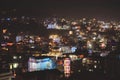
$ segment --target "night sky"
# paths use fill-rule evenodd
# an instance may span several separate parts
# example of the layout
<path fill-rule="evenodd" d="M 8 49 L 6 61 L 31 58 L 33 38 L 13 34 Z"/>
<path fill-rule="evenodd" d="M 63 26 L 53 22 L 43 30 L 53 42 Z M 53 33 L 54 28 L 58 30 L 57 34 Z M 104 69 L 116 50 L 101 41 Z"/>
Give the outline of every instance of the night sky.
<path fill-rule="evenodd" d="M 55 15 L 53 14 L 60 16 L 79 17 L 94 17 L 100 19 L 108 19 L 115 20 L 113 19 L 119 20 L 120 18 L 120 3 L 119 5 L 120 1 L 118 0 L 0 0 L 0 11 L 7 10 L 15 10 L 17 14 L 22 15 L 30 15 L 34 16 L 51 15 Z"/>

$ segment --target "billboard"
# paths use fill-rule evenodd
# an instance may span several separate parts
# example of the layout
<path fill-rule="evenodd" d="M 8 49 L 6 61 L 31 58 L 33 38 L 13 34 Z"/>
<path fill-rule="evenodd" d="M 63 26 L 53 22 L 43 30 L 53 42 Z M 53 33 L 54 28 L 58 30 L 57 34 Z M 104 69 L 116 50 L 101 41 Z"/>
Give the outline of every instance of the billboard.
<path fill-rule="evenodd" d="M 33 58 L 29 58 L 28 63 L 28 71 L 30 72 L 35 71 L 46 70 L 50 69 L 48 70 L 52 69 L 55 69 L 56 68 L 56 64 L 55 61 L 54 61 L 50 58 L 37 59 Z"/>

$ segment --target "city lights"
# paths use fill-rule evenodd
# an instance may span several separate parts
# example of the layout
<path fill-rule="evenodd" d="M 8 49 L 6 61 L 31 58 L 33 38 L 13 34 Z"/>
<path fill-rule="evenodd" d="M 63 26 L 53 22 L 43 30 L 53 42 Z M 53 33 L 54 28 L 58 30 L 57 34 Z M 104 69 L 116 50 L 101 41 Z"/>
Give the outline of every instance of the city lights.
<path fill-rule="evenodd" d="M 119 0 L 75 0 L 39 0 L 0 0 L 0 80 L 120 80 L 120 5 Z"/>
<path fill-rule="evenodd" d="M 70 78 L 70 76 L 77 73 L 80 74 L 84 72 L 84 71 L 92 73 L 96 72 L 97 73 L 106 71 L 107 74 L 107 68 L 109 68 L 105 66 L 111 63 L 108 63 L 113 56 L 115 56 L 113 60 L 119 60 L 119 55 L 120 31 L 119 27 L 120 23 L 111 22 L 99 21 L 96 19 L 89 19 L 85 18 L 81 19 L 69 19 L 63 18 L 65 19 L 57 18 L 50 18 L 52 19 L 47 18 L 42 20 L 40 19 L 28 17 L 24 16 L 24 19 L 23 17 L 19 18 L 17 16 L 14 20 L 14 17 L 10 17 L 10 19 L 1 19 L 3 23 L 6 23 L 6 21 L 9 21 L 9 25 L 18 25 L 15 27 L 19 28 L 19 24 L 20 22 L 23 27 L 20 28 L 24 30 L 26 28 L 25 32 L 21 30 L 17 32 L 12 32 L 11 29 L 4 27 L 1 30 L 1 46 L 0 48 L 1 54 L 0 56 L 9 55 L 8 60 L 1 57 L 0 59 L 1 63 L 3 69 L 9 69 L 14 72 L 15 71 L 14 75 L 17 77 L 18 73 L 16 72 L 26 73 L 39 72 L 49 70 L 53 70 L 55 69 L 60 71 L 66 78 Z M 37 28 L 35 31 L 31 32 L 27 29 L 29 28 L 24 26 L 24 25 L 28 26 L 28 24 L 32 28 Z M 39 24 L 42 26 L 31 26 L 33 25 L 31 21 L 33 19 L 36 23 L 33 24 Z M 49 57 L 49 60 L 48 58 L 46 59 L 45 57 Z M 120 63 L 116 61 L 116 65 L 118 63 Z M 40 24 L 39 22 L 38 20 L 40 20 Z"/>
<path fill-rule="evenodd" d="M 17 68 L 19 64 L 17 63 L 13 63 L 13 68 Z"/>

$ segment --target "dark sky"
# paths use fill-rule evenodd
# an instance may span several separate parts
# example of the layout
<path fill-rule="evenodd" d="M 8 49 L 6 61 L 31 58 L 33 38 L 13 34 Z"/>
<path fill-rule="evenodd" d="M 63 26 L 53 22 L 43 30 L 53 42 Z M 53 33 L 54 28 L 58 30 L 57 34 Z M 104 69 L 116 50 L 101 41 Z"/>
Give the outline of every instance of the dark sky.
<path fill-rule="evenodd" d="M 102 18 L 113 19 L 119 19 L 120 17 L 120 3 L 119 5 L 120 1 L 118 0 L 0 0 L 0 10 L 5 10 L 16 9 L 20 15 L 21 14 L 36 15 L 37 15 L 37 16 L 45 14 L 47 15 L 51 14 L 50 15 L 54 14 L 59 15 L 69 16 L 84 17 L 96 17 L 102 19 Z"/>

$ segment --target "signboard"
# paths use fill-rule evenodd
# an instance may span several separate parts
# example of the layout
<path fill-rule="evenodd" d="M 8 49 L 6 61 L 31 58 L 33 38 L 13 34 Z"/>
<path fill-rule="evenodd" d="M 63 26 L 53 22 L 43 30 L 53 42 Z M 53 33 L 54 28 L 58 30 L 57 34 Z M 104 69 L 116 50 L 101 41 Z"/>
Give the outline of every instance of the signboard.
<path fill-rule="evenodd" d="M 64 73 L 66 77 L 69 77 L 70 75 L 70 58 L 65 58 L 64 61 Z"/>

